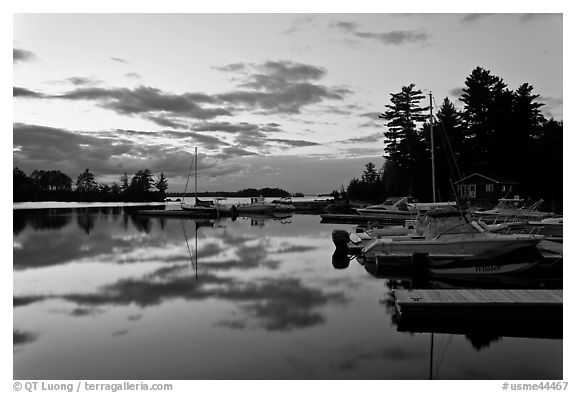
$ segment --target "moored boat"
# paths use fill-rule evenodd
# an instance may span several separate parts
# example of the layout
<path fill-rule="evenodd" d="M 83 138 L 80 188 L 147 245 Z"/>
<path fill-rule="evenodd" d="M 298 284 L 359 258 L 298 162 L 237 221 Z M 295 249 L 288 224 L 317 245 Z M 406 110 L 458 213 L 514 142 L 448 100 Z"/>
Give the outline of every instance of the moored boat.
<path fill-rule="evenodd" d="M 237 206 L 238 214 L 249 213 L 258 213 L 262 214 L 271 213 L 291 213 L 296 209 L 290 204 L 276 203 L 266 202 L 263 197 L 258 197 L 256 198 L 252 197 L 250 204 L 242 204 Z"/>
<path fill-rule="evenodd" d="M 549 212 L 543 212 L 538 210 L 538 209 L 544 201 L 542 199 L 527 207 L 524 203 L 524 199 L 518 198 L 500 198 L 498 202 L 497 206 L 488 210 L 480 210 L 474 211 L 474 216 L 487 222 L 491 221 L 495 222 L 503 222 L 527 220 L 541 220 L 557 216 L 555 213 Z"/>
<path fill-rule="evenodd" d="M 520 248 L 538 244 L 544 237 L 540 235 L 526 234 L 497 234 L 488 232 L 475 222 L 470 220 L 464 215 L 459 212 L 449 211 L 441 211 L 437 212 L 429 212 L 426 217 L 423 231 L 421 236 L 397 236 L 375 239 L 363 248 L 362 254 L 365 259 L 374 260 L 377 254 L 400 254 L 405 255 L 416 254 L 439 254 L 459 256 L 474 256 L 491 249 L 507 246 L 511 248 Z"/>
<path fill-rule="evenodd" d="M 414 201 L 412 197 L 395 197 L 393 198 L 389 198 L 384 202 L 380 204 L 368 206 L 368 207 L 356 209 L 357 213 L 364 216 L 377 216 L 386 217 L 392 219 L 405 219 L 414 218 L 419 212 L 414 208 L 408 205 Z"/>

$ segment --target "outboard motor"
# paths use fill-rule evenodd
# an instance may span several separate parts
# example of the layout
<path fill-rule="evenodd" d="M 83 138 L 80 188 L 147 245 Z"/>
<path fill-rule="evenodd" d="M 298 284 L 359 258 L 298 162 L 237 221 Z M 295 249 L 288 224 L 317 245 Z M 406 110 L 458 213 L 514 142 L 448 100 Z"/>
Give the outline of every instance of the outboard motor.
<path fill-rule="evenodd" d="M 348 268 L 350 261 L 350 259 L 345 249 L 337 248 L 334 252 L 332 258 L 332 264 L 335 269 L 344 269 Z"/>
<path fill-rule="evenodd" d="M 333 242 L 335 245 L 337 250 L 341 250 L 347 254 L 348 250 L 348 244 L 350 240 L 348 232 L 343 230 L 342 230 L 337 229 L 332 232 L 332 238 Z"/>

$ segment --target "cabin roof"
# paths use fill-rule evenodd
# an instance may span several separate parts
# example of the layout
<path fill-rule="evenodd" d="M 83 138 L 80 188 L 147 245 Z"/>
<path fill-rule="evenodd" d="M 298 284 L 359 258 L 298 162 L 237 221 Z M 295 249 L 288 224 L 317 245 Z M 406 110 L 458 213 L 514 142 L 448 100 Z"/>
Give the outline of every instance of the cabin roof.
<path fill-rule="evenodd" d="M 514 181 L 506 180 L 504 179 L 498 180 L 493 176 L 487 176 L 476 172 L 457 181 L 453 184 L 457 184 L 465 181 L 475 176 L 478 176 L 495 183 L 502 184 L 516 184 L 516 182 Z"/>

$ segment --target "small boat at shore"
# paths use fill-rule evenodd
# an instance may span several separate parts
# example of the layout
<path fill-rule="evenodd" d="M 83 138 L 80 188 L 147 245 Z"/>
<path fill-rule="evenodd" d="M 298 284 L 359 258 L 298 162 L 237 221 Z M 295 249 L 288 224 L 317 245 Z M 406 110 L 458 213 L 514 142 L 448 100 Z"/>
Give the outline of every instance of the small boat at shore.
<path fill-rule="evenodd" d="M 280 203 L 266 202 L 263 197 L 252 197 L 250 204 L 241 204 L 237 206 L 237 210 L 240 215 L 247 213 L 269 214 L 276 213 L 291 213 L 295 210 L 294 206 L 290 204 Z"/>

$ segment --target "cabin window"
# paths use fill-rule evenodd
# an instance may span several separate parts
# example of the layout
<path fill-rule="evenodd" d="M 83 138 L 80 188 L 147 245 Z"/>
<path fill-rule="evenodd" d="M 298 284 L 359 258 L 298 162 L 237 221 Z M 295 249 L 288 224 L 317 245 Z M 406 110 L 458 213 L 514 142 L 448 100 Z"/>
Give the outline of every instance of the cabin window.
<path fill-rule="evenodd" d="M 486 192 L 493 192 L 494 190 L 494 184 L 486 184 L 485 189 Z"/>
<path fill-rule="evenodd" d="M 458 190 L 457 188 L 458 194 L 461 197 L 475 198 L 476 196 L 476 185 L 474 184 L 470 184 L 468 185 L 458 185 Z"/>
<path fill-rule="evenodd" d="M 458 185 L 457 187 L 458 195 L 459 197 L 463 197 L 464 195 L 464 189 L 463 185 Z"/>
<path fill-rule="evenodd" d="M 506 187 L 504 184 L 502 187 L 502 192 L 505 192 L 506 191 Z"/>

